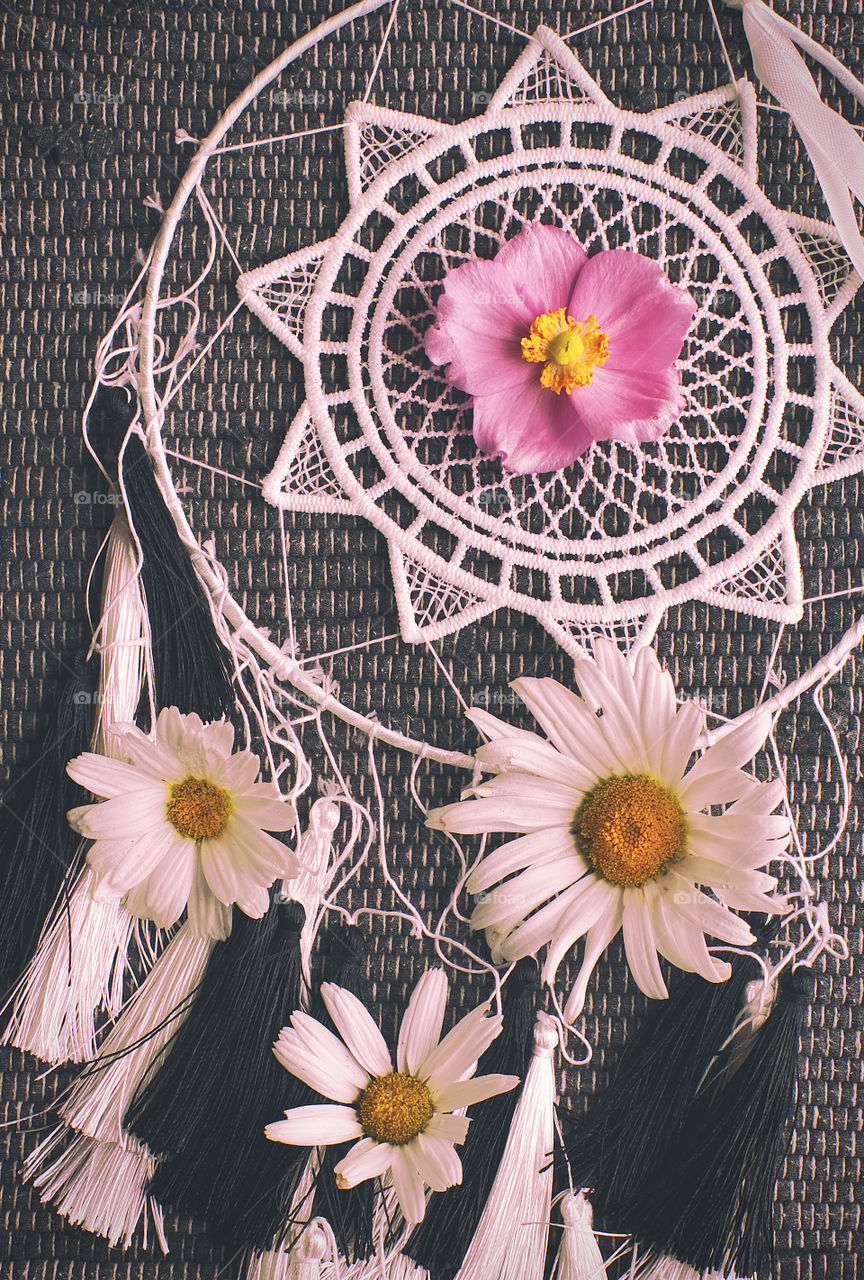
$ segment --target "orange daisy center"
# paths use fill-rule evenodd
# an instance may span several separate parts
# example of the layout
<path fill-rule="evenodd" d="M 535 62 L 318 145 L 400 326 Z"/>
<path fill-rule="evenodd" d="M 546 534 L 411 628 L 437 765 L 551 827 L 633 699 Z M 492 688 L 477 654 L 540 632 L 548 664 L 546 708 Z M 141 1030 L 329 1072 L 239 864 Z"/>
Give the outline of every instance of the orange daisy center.
<path fill-rule="evenodd" d="M 166 817 L 181 837 L 197 842 L 218 837 L 223 834 L 233 811 L 233 802 L 228 791 L 211 782 L 190 775 L 169 787 L 169 798 L 166 808 Z"/>
<path fill-rule="evenodd" d="M 566 314 L 566 307 L 537 316 L 533 322 L 528 336 L 521 340 L 521 355 L 526 361 L 544 364 L 540 380 L 542 385 L 559 394 L 563 392 L 570 393 L 577 387 L 590 385 L 593 381 L 594 369 L 603 365 L 609 357 L 609 336 L 600 329 L 595 314 L 584 321 L 578 321 Z"/>
<path fill-rule="evenodd" d="M 572 831 L 578 845 L 596 872 L 610 883 L 626 888 L 641 887 L 683 856 L 686 850 L 686 826 L 685 815 L 676 797 L 651 776 L 620 775 L 611 777 L 598 784 L 584 799 L 573 822 Z"/>
<path fill-rule="evenodd" d="M 360 1094 L 354 1105 L 364 1134 L 375 1141 L 395 1146 L 401 1146 L 411 1141 L 426 1129 L 434 1114 L 433 1100 L 428 1086 L 416 1077 L 400 1072 L 395 1072 L 373 1079 Z"/>

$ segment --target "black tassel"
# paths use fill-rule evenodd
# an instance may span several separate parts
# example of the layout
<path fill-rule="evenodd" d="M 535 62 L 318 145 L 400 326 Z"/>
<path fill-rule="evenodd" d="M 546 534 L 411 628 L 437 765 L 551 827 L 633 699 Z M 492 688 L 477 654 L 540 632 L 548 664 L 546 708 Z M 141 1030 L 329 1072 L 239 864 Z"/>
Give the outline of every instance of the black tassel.
<path fill-rule="evenodd" d="M 311 1217 L 324 1217 L 331 1226 L 341 1256 L 351 1262 L 369 1258 L 374 1248 L 373 1221 L 376 1193 L 374 1181 L 368 1180 L 349 1190 L 340 1190 L 336 1184 L 335 1167 L 353 1146 L 353 1141 L 320 1148 L 321 1162 L 315 1185 Z M 324 965 L 324 978 L 356 995 L 366 1006 L 369 1002 L 369 994 L 364 975 L 363 950 L 363 936 L 360 930 L 351 927 L 342 934 L 331 932 L 332 950 Z M 313 1016 L 335 1033 L 335 1027 L 319 995 L 312 1010 Z"/>
<path fill-rule="evenodd" d="M 0 992 L 5 991 L 17 978 L 35 950 L 44 922 L 76 857 L 81 838 L 71 830 L 66 815 L 69 809 L 86 801 L 88 795 L 66 775 L 66 762 L 89 748 L 92 730 L 95 683 L 83 654 L 75 662 L 74 669 L 60 691 L 52 726 L 34 757 L 5 791 L 0 806 L 0 863 L 3 887 L 0 896 Z"/>
<path fill-rule="evenodd" d="M 776 1185 L 790 1141 L 797 1096 L 799 1041 L 805 1010 L 812 998 L 812 975 L 798 971 L 781 979 L 771 1013 L 749 1042 L 749 1051 L 739 1066 L 734 1040 L 728 1050 L 733 1074 L 718 1075 L 694 1106 L 677 1141 L 653 1167 L 653 1176 L 645 1181 L 641 1196 L 628 1207 L 622 1227 L 645 1245 L 649 1257 L 670 1256 L 700 1271 L 731 1270 L 742 1276 L 771 1276 L 774 1265 L 773 1205 Z"/>
<path fill-rule="evenodd" d="M 151 627 L 156 709 L 175 706 L 183 713 L 197 712 L 206 722 L 230 714 L 235 704 L 230 659 L 215 630 L 207 596 L 194 571 L 187 549 L 182 544 L 157 484 L 143 441 L 133 434 L 128 441 L 123 458 L 123 477 L 131 521 L 143 552 L 141 578 Z M 142 699 L 142 722 L 147 720 L 147 707 Z"/>
<path fill-rule="evenodd" d="M 638 1194 L 685 1124 L 699 1086 L 733 1029 L 744 1002 L 746 986 L 761 971 L 754 956 L 733 956 L 730 979 L 715 985 L 694 974 L 685 976 L 666 1001 L 655 1003 L 637 1032 L 629 1037 L 609 1088 L 600 1095 L 585 1121 L 573 1122 L 565 1131 L 565 1148 L 573 1187 L 590 1189 L 596 1226 L 615 1231 L 622 1211 Z"/>
<path fill-rule="evenodd" d="M 500 1164 L 521 1090 L 517 1088 L 485 1101 L 472 1119 L 465 1142 L 459 1151 L 463 1168 L 463 1184 L 430 1197 L 424 1220 L 413 1232 L 403 1250 L 406 1255 L 429 1272 L 431 1280 L 453 1280 L 462 1265 L 481 1218 Z M 536 963 L 528 958 L 518 963 L 504 988 L 502 1001 L 503 1025 L 501 1033 L 479 1060 L 477 1075 L 500 1073 L 517 1075 L 524 1079 L 534 1048 L 534 1027 L 540 988 Z"/>
<path fill-rule="evenodd" d="M 178 1032 L 161 1067 L 138 1091 L 125 1117 L 125 1127 L 148 1146 L 153 1155 L 164 1156 L 148 1190 L 158 1201 L 202 1218 L 210 1234 L 235 1247 L 267 1248 L 282 1224 L 285 1167 L 292 1158 L 284 1147 L 265 1138 L 264 1126 L 284 1111 L 287 1074 L 271 1050 L 279 1031 L 299 1004 L 301 991 L 300 934 L 306 916 L 298 902 L 276 902 L 262 921 L 253 921 L 235 908 L 231 937 L 216 947 L 191 1013 Z"/>

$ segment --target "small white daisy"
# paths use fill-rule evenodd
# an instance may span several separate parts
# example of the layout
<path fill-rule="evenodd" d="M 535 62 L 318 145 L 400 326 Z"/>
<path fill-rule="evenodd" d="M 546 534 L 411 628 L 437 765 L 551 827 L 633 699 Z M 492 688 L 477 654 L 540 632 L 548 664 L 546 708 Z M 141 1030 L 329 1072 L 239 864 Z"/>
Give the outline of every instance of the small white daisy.
<path fill-rule="evenodd" d="M 273 1048 L 285 1068 L 333 1103 L 295 1108 L 286 1112 L 286 1119 L 266 1126 L 269 1139 L 294 1145 L 325 1146 L 358 1139 L 334 1171 L 343 1190 L 388 1173 L 406 1222 L 419 1222 L 425 1214 L 425 1186 L 439 1192 L 462 1181 L 462 1167 L 454 1146 L 465 1141 L 470 1118 L 452 1113 L 516 1086 L 518 1077 L 497 1074 L 471 1078 L 479 1058 L 501 1031 L 501 1016 L 486 1016 L 485 1007 L 476 1008 L 440 1039 L 449 987 L 442 969 L 427 970 L 415 988 L 401 1023 L 394 1070 L 391 1054 L 375 1021 L 356 996 L 332 984 L 322 985 L 322 997 L 341 1039 L 305 1012 L 296 1012 Z"/>
<path fill-rule="evenodd" d="M 234 727 L 224 722 L 204 724 L 198 716 L 167 708 L 158 715 L 152 740 L 133 725 L 116 726 L 116 758 L 87 752 L 70 761 L 66 770 L 75 781 L 105 801 L 72 809 L 67 816 L 74 829 L 93 842 L 86 859 L 98 878 L 93 895 L 101 900 L 122 899 L 129 913 L 166 927 L 176 922 L 187 908 L 190 930 L 198 936 L 225 939 L 231 932 L 231 907 L 235 902 L 249 917 L 262 917 L 269 907 L 269 886 L 277 879 L 295 875 L 299 868 L 295 853 L 266 833 L 291 830 L 296 820 L 293 806 L 281 799 L 273 786 L 258 782 L 259 759 L 248 750 L 232 754 Z"/>
<path fill-rule="evenodd" d="M 594 659 L 575 662 L 576 678 L 582 697 L 550 678 L 519 678 L 512 684 L 548 737 L 514 727 L 479 709 L 468 715 L 488 740 L 476 753 L 480 766 L 499 775 L 469 790 L 464 801 L 428 813 L 428 826 L 457 834 L 522 833 L 483 858 L 467 882 L 468 891 L 485 897 L 472 914 L 472 927 L 486 929 L 497 957 L 510 962 L 548 947 L 543 977 L 550 985 L 565 954 L 584 936 L 583 962 L 565 1011 L 570 1020 L 581 1012 L 591 971 L 610 942 L 622 928 L 628 963 L 641 990 L 655 999 L 668 995 L 657 956 L 715 982 L 727 979 L 730 966 L 708 953 L 705 935 L 742 947 L 755 940 L 748 926 L 727 907 L 774 914 L 785 910 L 784 900 L 770 894 L 777 880 L 760 870 L 785 851 L 790 833 L 787 817 L 773 814 L 784 797 L 780 780 L 762 783 L 741 769 L 763 745 L 771 725 L 768 712 L 758 714 L 712 746 L 686 771 L 703 727 L 703 716 L 692 702 L 676 706 L 674 687 L 651 649 L 641 649 L 632 667 L 611 641 L 596 643 Z"/>

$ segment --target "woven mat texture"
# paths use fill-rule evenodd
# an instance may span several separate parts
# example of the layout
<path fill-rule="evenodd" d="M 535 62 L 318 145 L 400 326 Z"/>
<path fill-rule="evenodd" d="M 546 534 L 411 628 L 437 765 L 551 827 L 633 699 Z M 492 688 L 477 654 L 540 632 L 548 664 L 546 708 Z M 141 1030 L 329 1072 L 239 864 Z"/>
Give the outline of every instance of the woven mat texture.
<path fill-rule="evenodd" d="M 79 424 L 96 348 L 158 229 L 161 214 L 143 201 L 155 195 L 167 206 L 192 150 L 174 139 L 178 128 L 203 137 L 240 89 L 287 44 L 330 12 L 323 0 L 183 0 L 179 3 L 1 0 L 3 222 L 0 299 L 7 320 L 1 392 L 4 404 L 0 637 L 3 763 L 6 776 L 40 739 L 64 663 L 90 636 L 83 603 L 86 576 L 112 515 L 99 477 L 83 448 Z M 825 693 L 825 704 L 849 764 L 853 804 L 846 836 L 816 870 L 820 895 L 850 944 L 851 960 L 819 965 L 818 994 L 803 1037 L 802 1085 L 793 1143 L 780 1184 L 775 1215 L 781 1280 L 849 1280 L 864 1273 L 860 1210 L 862 933 L 859 750 L 864 663 L 852 660 Z M 230 1259 L 194 1224 L 168 1214 L 169 1257 L 139 1240 L 125 1252 L 68 1225 L 22 1181 L 22 1162 L 70 1076 L 5 1049 L 2 1053 L 0 1280 L 208 1280 L 236 1274 Z M 171 447 L 216 469 L 261 481 L 303 392 L 299 366 L 253 317 L 241 312 L 173 413 L 167 429 Z M 215 167 L 208 191 L 245 268 L 332 234 L 347 208 L 338 131 L 273 155 L 268 149 Z M 360 520 L 288 516 L 288 577 L 300 650 L 308 656 L 397 630 L 386 545 Z M 491 91 L 524 45 L 519 37 L 437 0 L 403 0 L 375 82 L 374 100 L 456 121 L 475 113 L 476 95 Z M 572 45 L 613 101 L 643 111 L 729 80 L 706 0 L 654 0 L 633 15 L 577 38 Z M 176 465 L 195 532 L 214 539 L 234 592 L 254 621 L 286 637 L 278 519 L 255 489 L 195 465 Z M 765 676 L 773 633 L 761 623 L 691 605 L 666 620 L 657 647 L 683 691 L 730 715 L 750 705 Z M 332 662 L 344 700 L 417 735 L 470 751 L 474 737 L 429 652 L 393 641 Z M 348 102 L 362 95 L 389 11 L 358 23 L 305 58 L 283 84 L 295 97 L 275 122 L 269 99 L 254 103 L 241 129 L 244 138 L 341 120 Z M 570 664 L 540 628 L 504 611 L 437 646 L 458 687 L 490 705 L 523 670 L 568 679 Z M 815 491 L 796 519 L 807 597 L 862 585 L 861 482 L 853 480 Z M 411 759 L 380 751 L 388 843 L 396 874 L 431 921 L 448 901 L 456 873 L 439 842 L 427 839 L 407 793 Z M 780 721 L 779 736 L 808 853 L 837 825 L 843 788 L 824 725 L 808 699 Z M 619 942 L 597 969 L 586 1012 L 586 1031 L 598 1047 L 591 1066 L 562 1078 L 565 1100 L 576 1111 L 607 1081 L 619 1047 L 647 1004 L 628 976 Z M 771 200 L 815 215 L 824 212 L 807 163 L 782 113 L 759 112 L 761 180 Z M 369 975 L 388 1030 L 432 951 L 402 927 L 370 926 Z M 864 75 L 864 21 L 859 0 L 777 0 L 777 8 Z M 855 614 L 846 599 L 811 606 L 782 640 L 779 665 L 790 679 L 835 643 Z M 529 31 L 540 19 L 561 32 L 585 25 L 615 7 L 607 0 L 521 0 L 495 8 L 498 18 Z M 334 724 L 331 741 L 359 799 L 372 800 L 364 740 Z M 864 309 L 850 307 L 834 331 L 835 357 L 854 380 L 864 355 Z M 189 214 L 169 262 L 167 280 L 185 280 L 202 249 L 201 219 Z M 221 258 L 210 283 L 203 332 L 209 334 L 233 303 L 235 270 Z M 719 18 L 736 74 L 752 74 L 738 14 L 725 10 Z M 359 878 L 350 903 L 393 909 L 394 898 L 371 866 Z M 423 773 L 423 796 L 440 803 L 454 796 L 460 779 L 434 766 Z M 861 125 L 864 115 L 830 83 L 825 96 Z M 476 997 L 457 987 L 455 1002 L 467 1008 Z"/>

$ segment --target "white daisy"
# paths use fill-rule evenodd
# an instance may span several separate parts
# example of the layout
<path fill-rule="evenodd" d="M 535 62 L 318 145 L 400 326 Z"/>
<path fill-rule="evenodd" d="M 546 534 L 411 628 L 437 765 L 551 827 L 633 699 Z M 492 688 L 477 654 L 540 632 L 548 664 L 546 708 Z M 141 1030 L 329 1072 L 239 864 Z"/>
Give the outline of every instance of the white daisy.
<path fill-rule="evenodd" d="M 258 782 L 259 759 L 248 750 L 232 754 L 235 730 L 225 722 L 204 724 L 198 716 L 169 708 L 159 713 L 152 740 L 132 725 L 116 726 L 115 758 L 87 752 L 68 763 L 67 772 L 75 781 L 105 801 L 72 809 L 67 816 L 74 829 L 93 842 L 86 859 L 98 878 L 93 895 L 100 900 L 122 899 L 127 910 L 135 916 L 154 920 L 162 928 L 175 923 L 187 908 L 190 930 L 198 936 L 225 939 L 231 932 L 231 907 L 235 902 L 249 917 L 262 917 L 269 907 L 269 888 L 275 879 L 295 875 L 299 868 L 295 853 L 266 833 L 288 831 L 296 824 L 293 806 L 281 799 L 273 786 Z"/>
<path fill-rule="evenodd" d="M 513 727 L 482 710 L 468 712 L 475 726 L 490 740 L 476 752 L 479 765 L 499 775 L 468 790 L 464 801 L 428 813 L 428 826 L 457 834 L 522 833 L 484 857 L 468 880 L 468 891 L 485 897 L 473 912 L 472 926 L 486 929 L 498 957 L 509 962 L 548 947 L 543 977 L 550 985 L 565 954 L 584 936 L 583 963 L 564 1013 L 572 1020 L 582 1009 L 589 977 L 600 955 L 621 928 L 628 962 L 640 989 L 655 999 L 668 995 L 657 956 L 715 982 L 727 979 L 730 967 L 709 953 L 704 935 L 741 947 L 754 941 L 750 928 L 727 907 L 777 914 L 786 908 L 782 899 L 769 895 L 777 880 L 760 870 L 788 847 L 788 818 L 773 814 L 784 796 L 779 780 L 762 784 L 740 768 L 762 747 L 770 727 L 769 713 L 759 713 L 712 746 L 686 771 L 703 727 L 703 716 L 692 702 L 676 706 L 673 683 L 649 648 L 639 651 L 633 668 L 612 642 L 597 641 L 594 659 L 575 662 L 576 679 L 582 696 L 548 678 L 520 678 L 512 684 L 548 737 Z"/>
<path fill-rule="evenodd" d="M 394 1070 L 391 1054 L 375 1021 L 356 996 L 330 983 L 322 986 L 322 997 L 341 1039 L 305 1012 L 296 1012 L 273 1048 L 280 1062 L 293 1074 L 333 1103 L 295 1108 L 286 1112 L 286 1118 L 265 1127 L 269 1139 L 294 1145 L 325 1146 L 358 1139 L 335 1169 L 338 1184 L 344 1189 L 389 1173 L 404 1218 L 411 1223 L 423 1220 L 426 1186 L 438 1192 L 461 1182 L 462 1167 L 453 1145 L 464 1143 L 470 1118 L 452 1113 L 516 1086 L 518 1077 L 495 1074 L 472 1078 L 478 1059 L 500 1032 L 501 1016 L 486 1016 L 485 1005 L 470 1012 L 440 1039 L 449 986 L 442 969 L 427 970 L 415 988 L 401 1023 Z"/>

